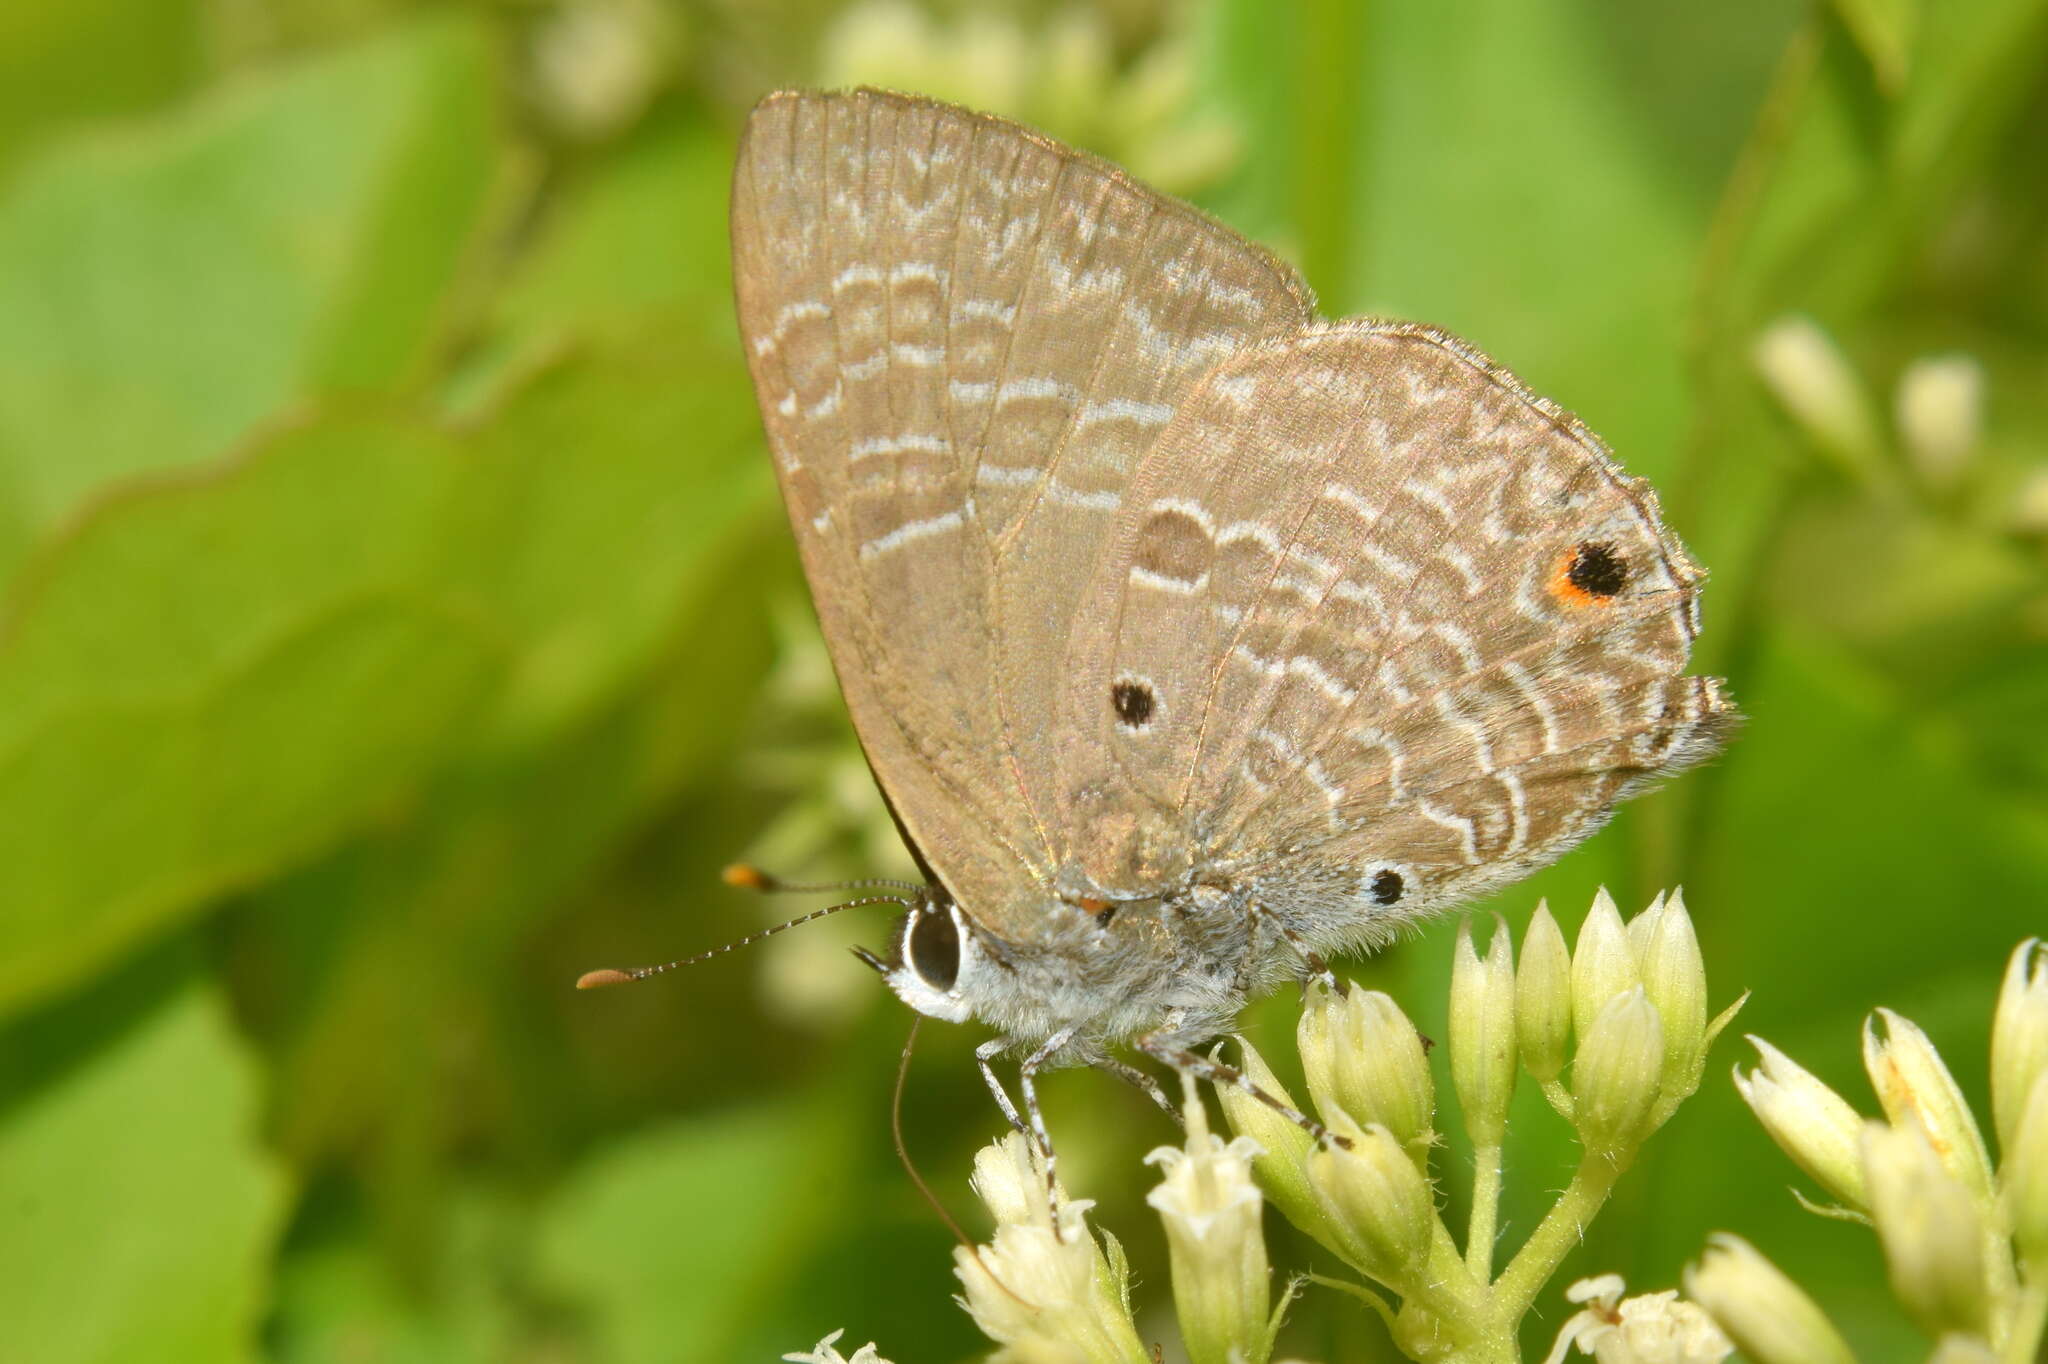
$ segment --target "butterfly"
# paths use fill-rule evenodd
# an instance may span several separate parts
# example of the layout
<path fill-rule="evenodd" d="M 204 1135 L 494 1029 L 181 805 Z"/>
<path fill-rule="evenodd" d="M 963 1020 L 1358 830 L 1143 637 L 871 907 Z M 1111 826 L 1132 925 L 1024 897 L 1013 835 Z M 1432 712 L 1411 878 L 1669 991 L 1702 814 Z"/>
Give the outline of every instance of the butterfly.
<path fill-rule="evenodd" d="M 919 97 L 868 90 L 773 93 L 752 112 L 739 150 L 731 209 L 738 318 L 772 458 L 824 635 L 869 765 L 926 879 L 874 966 L 919 1014 L 994 1028 L 978 1057 L 1004 1112 L 1022 1126 L 988 1061 L 1021 1052 L 1023 1095 L 1039 1130 L 1031 1076 L 1046 1065 L 1091 1064 L 1129 1075 L 1125 1046 L 1182 1067 L 1256 995 L 1545 866 L 1600 827 L 1618 801 L 1718 750 L 1738 717 L 1719 680 L 1686 675 L 1703 573 L 1661 521 L 1657 500 L 1580 422 L 1456 336 L 1408 321 L 1323 320 L 1294 269 L 1189 205 L 1146 188 L 1112 165 L 1009 122 Z"/>

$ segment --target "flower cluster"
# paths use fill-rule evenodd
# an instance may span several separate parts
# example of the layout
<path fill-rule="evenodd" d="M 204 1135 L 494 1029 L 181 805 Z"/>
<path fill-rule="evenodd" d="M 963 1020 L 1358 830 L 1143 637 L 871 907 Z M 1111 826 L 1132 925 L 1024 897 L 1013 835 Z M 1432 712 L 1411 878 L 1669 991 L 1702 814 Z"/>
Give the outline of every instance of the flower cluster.
<path fill-rule="evenodd" d="M 823 39 L 818 78 L 826 86 L 868 84 L 915 91 L 1024 121 L 1068 142 L 1109 156 L 1142 179 L 1172 193 L 1188 193 L 1218 178 L 1238 161 L 1242 143 L 1232 120 L 1198 102 L 1195 54 L 1190 34 L 1171 29 L 1127 63 L 1119 64 L 1105 18 L 1096 10 L 1068 6 L 1032 29 L 1007 14 L 972 6 L 943 21 L 905 0 L 871 0 L 848 10 Z"/>
<path fill-rule="evenodd" d="M 1532 919 L 1518 970 L 1504 925 L 1480 952 L 1468 924 L 1459 931 L 1450 990 L 1448 1069 L 1477 1162 L 1472 1210 L 1462 1250 L 1438 1212 L 1431 1166 L 1437 1150 L 1437 1083 L 1423 1037 L 1389 995 L 1324 982 L 1310 984 L 1296 1037 L 1316 1121 L 1306 1120 L 1264 1058 L 1241 1038 L 1242 1074 L 1213 1060 L 1217 1095 L 1235 1136 L 1216 1133 L 1192 1079 L 1183 1075 L 1186 1140 L 1146 1157 L 1163 1175 L 1147 1199 L 1163 1220 L 1181 1340 L 1191 1364 L 1266 1364 L 1291 1294 L 1308 1281 L 1351 1295 L 1378 1311 L 1410 1358 L 1493 1364 L 1517 1359 L 1518 1325 L 1646 1140 L 1698 1086 L 1707 1049 L 1741 1003 L 1709 1020 L 1704 966 L 1681 896 L 1660 897 L 1629 923 L 1602 891 L 1571 949 L 1545 906 Z M 1013 1364 L 1149 1364 L 1154 1358 L 1131 1313 L 1128 1267 L 1117 1240 L 1088 1226 L 1090 1206 L 1050 1184 L 1032 1142 L 1015 1132 L 979 1152 L 972 1183 L 997 1225 L 988 1243 L 954 1252 L 964 1307 Z M 1608 1276 L 1573 1289 L 1584 1309 L 1566 1325 L 1555 1359 L 1572 1347 L 1632 1364 L 1717 1364 L 1731 1348 L 1710 1320 L 1669 1292 L 1622 1300 L 1620 1281 Z M 1494 1257 L 1509 1099 L 1524 1070 L 1579 1133 L 1584 1152 L 1571 1184 L 1498 1275 Z M 1358 1278 L 1303 1277 L 1276 1293 L 1261 1225 L 1266 1202 L 1341 1259 Z"/>
<path fill-rule="evenodd" d="M 1836 1205 L 1815 1210 L 1869 1224 L 1876 1230 L 1895 1295 L 1934 1342 L 1938 1361 L 2036 1359 L 2048 1327 L 2048 950 L 2030 939 L 2011 958 L 1994 1019 L 1991 1058 L 1993 1128 L 2001 1157 L 1997 1164 L 1960 1089 L 1926 1034 L 1909 1020 L 1882 1008 L 1866 1023 L 1863 1059 L 1884 1118 L 1868 1121 L 1837 1093 L 1769 1043 L 1752 1037 L 1761 1060 L 1735 1082 L 1767 1132 Z M 1723 1234 L 1686 1276 L 1686 1291 L 1717 1319 L 1756 1364 L 1852 1360 L 1841 1334 L 1803 1291 L 1743 1240 Z"/>
<path fill-rule="evenodd" d="M 1628 924 L 1603 890 L 1571 950 L 1545 906 L 1532 919 L 1518 970 L 1504 926 L 1480 955 L 1467 925 L 1460 931 L 1451 989 L 1449 1067 L 1477 1164 L 1471 1221 L 1461 1250 L 1436 1210 L 1430 1159 L 1436 1143 L 1434 1083 L 1417 1029 L 1392 999 L 1378 992 L 1312 987 L 1297 1037 L 1314 1110 L 1336 1139 L 1321 1143 L 1244 1088 L 1218 1092 L 1233 1127 L 1260 1142 L 1259 1179 L 1284 1215 L 1399 1303 L 1362 1284 L 1349 1286 L 1379 1310 L 1410 1357 L 1513 1358 L 1513 1337 L 1525 1313 L 1646 1140 L 1698 1086 L 1706 1050 L 1741 1002 L 1709 1021 L 1704 966 L 1681 896 L 1660 897 Z M 1497 1278 L 1493 1269 L 1507 1110 L 1519 1071 L 1526 1071 L 1579 1134 L 1585 1152 L 1571 1184 Z M 1292 1105 L 1264 1058 L 1241 1041 L 1247 1080 L 1266 1095 Z"/>

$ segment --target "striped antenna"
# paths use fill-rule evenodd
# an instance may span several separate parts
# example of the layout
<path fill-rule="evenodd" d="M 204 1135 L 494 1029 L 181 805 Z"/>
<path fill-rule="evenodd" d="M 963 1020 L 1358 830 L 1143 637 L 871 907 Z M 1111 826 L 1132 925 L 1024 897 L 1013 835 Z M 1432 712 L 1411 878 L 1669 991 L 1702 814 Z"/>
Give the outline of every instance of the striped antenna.
<path fill-rule="evenodd" d="M 842 910 L 883 903 L 894 904 L 907 910 L 917 906 L 911 901 L 892 894 L 859 898 L 813 911 L 701 953 L 666 963 L 624 969 L 602 968 L 584 973 L 576 982 L 576 989 L 588 989 L 631 983 L 683 967 L 700 963 Z"/>

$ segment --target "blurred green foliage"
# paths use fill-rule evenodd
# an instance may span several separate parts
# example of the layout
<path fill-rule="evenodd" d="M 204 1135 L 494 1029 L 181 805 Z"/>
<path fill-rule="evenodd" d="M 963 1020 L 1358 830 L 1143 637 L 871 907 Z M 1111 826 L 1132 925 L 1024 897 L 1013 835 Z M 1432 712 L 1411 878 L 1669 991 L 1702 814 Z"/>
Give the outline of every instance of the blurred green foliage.
<path fill-rule="evenodd" d="M 708 947 L 767 921 L 714 873 L 749 850 L 796 851 L 799 875 L 878 870 L 873 810 L 813 639 L 784 627 L 802 600 L 730 318 L 723 211 L 733 136 L 760 91 L 886 60 L 890 79 L 966 82 L 1196 198 L 1299 260 L 1331 311 L 1423 317 L 1468 335 L 1606 434 L 1713 572 L 1702 651 L 1753 719 L 1724 761 L 1633 807 L 1592 845 L 1499 901 L 1517 923 L 1544 894 L 1569 923 L 1603 881 L 1632 906 L 1683 880 L 1720 997 L 1755 989 L 1745 1021 L 1854 1093 L 1859 1017 L 1880 1002 L 1919 1017 L 1980 1096 L 1988 1004 L 2006 951 L 2048 917 L 2048 507 L 2048 352 L 2048 4 L 2040 0 L 1740 0 L 1719 6 L 1512 0 L 838 8 L 821 0 L 66 0 L 0 8 L 0 829 L 0 1360 L 717 1361 L 770 1358 L 843 1325 L 905 1364 L 978 1348 L 950 1294 L 948 1235 L 915 1199 L 888 1149 L 886 1103 L 905 1017 L 838 948 L 880 929 L 836 920 L 637 991 L 575 996 L 578 970 Z M 1710 1228 L 1736 1228 L 1812 1286 L 1874 1359 L 1908 1351 L 1866 1238 L 1798 1213 L 1792 1175 L 1725 1085 L 1712 1080 L 1632 1174 L 1567 1273 L 1620 1270 L 1638 1290 L 1669 1285 Z M 1096 1074 L 1066 1074 L 1045 1086 L 1073 1188 L 1098 1200 L 1163 1310 L 1164 1255 L 1137 1156 L 1168 1136 L 1138 1098 Z M 1863 479 L 1775 404 L 1751 363 L 1758 335 L 1794 313 L 1820 322 L 1875 417 Z M 908 1085 L 906 1129 L 934 1184 L 963 1206 L 967 1158 L 999 1121 L 967 1065 L 968 1031 L 931 1028 Z M 1954 485 L 1923 476 L 1888 414 L 1900 375 L 1920 356 L 1961 351 L 1983 372 L 1983 430 Z M 1452 934 L 1442 928 L 1357 969 L 1440 1029 Z M 1365 1313 L 1313 1292 L 1296 1308 L 1283 1349 L 1329 1360 L 1391 1357 Z M 1504 1222 L 1518 1236 L 1566 1167 L 1567 1134 L 1531 1096 Z M 1257 1037 L 1290 1026 L 1285 999 L 1248 1015 Z M 1313 1247 L 1281 1241 L 1276 1263 L 1313 1266 Z"/>

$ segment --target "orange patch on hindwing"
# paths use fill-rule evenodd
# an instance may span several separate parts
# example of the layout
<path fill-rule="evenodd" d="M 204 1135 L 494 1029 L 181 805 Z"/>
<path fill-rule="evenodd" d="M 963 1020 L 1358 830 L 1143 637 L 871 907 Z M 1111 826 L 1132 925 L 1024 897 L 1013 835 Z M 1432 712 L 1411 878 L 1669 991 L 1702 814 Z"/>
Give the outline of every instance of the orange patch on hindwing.
<path fill-rule="evenodd" d="M 1629 577 L 1628 565 L 1611 544 L 1605 542 L 1585 541 L 1570 547 L 1559 554 L 1547 584 L 1549 592 L 1567 608 L 1582 609 L 1605 605 L 1621 592 Z"/>

